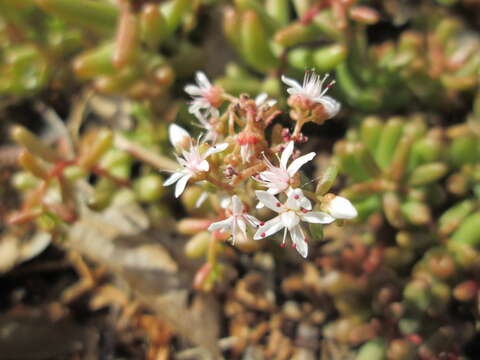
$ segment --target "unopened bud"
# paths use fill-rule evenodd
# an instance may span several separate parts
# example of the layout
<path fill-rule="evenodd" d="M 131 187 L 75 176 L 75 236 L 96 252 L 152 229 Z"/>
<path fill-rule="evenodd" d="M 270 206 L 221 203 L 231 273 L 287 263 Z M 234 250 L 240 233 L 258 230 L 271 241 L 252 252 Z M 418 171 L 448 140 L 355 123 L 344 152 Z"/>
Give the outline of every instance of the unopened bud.
<path fill-rule="evenodd" d="M 188 148 L 191 144 L 192 143 L 192 139 L 187 131 L 181 127 L 175 124 L 171 124 L 169 127 L 169 138 L 171 143 L 175 148 L 180 149 L 184 149 Z"/>
<path fill-rule="evenodd" d="M 357 211 L 350 201 L 343 197 L 335 195 L 330 192 L 323 197 L 322 202 L 323 208 L 335 218 L 338 219 L 350 219 L 354 218 L 358 215 Z"/>

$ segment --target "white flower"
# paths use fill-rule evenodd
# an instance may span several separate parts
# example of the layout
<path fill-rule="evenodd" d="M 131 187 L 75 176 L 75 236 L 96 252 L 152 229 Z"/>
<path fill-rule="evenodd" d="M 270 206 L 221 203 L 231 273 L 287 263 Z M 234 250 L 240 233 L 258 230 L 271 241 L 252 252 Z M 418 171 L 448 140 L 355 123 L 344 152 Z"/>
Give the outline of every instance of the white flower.
<path fill-rule="evenodd" d="M 300 224 L 301 221 L 312 223 L 327 224 L 332 222 L 336 219 L 326 213 L 317 211 L 311 211 L 312 207 L 310 202 L 304 195 L 301 189 L 293 189 L 289 194 L 285 204 L 280 203 L 274 196 L 266 191 L 256 191 L 257 198 L 266 206 L 280 215 L 263 224 L 256 232 L 254 236 L 254 240 L 259 240 L 272 235 L 284 228 L 283 244 L 285 244 L 287 230 L 289 231 L 293 245 L 302 256 L 306 258 L 308 254 L 308 247 L 304 233 Z"/>
<path fill-rule="evenodd" d="M 255 99 L 255 103 L 258 109 L 259 108 L 266 107 L 271 107 L 273 106 L 278 102 L 274 99 L 272 99 L 268 100 L 268 94 L 264 92 L 261 92 Z"/>
<path fill-rule="evenodd" d="M 343 197 L 332 194 L 326 194 L 322 202 L 323 208 L 332 216 L 337 219 L 350 219 L 354 218 L 359 214 L 355 208 L 349 200 Z"/>
<path fill-rule="evenodd" d="M 263 185 L 268 188 L 268 192 L 273 195 L 286 191 L 289 188 L 293 181 L 294 176 L 304 164 L 312 160 L 317 155 L 313 152 L 302 156 L 296 159 L 287 167 L 288 162 L 293 153 L 294 147 L 294 142 L 291 140 L 282 153 L 280 160 L 280 166 L 276 167 L 269 161 L 265 157 L 265 161 L 267 165 L 267 170 L 260 172 L 257 180 Z"/>
<path fill-rule="evenodd" d="M 328 90 L 335 82 L 335 81 L 330 82 L 327 86 L 323 87 L 324 83 L 328 77 L 328 73 L 322 78 L 312 71 L 306 73 L 303 81 L 303 85 L 301 85 L 295 80 L 282 75 L 281 80 L 290 87 L 286 91 L 291 95 L 298 95 L 316 103 L 319 103 L 323 105 L 326 113 L 330 118 L 334 117 L 339 112 L 341 104 L 331 97 L 325 95 Z"/>
<path fill-rule="evenodd" d="M 197 85 L 187 85 L 183 90 L 193 97 L 193 101 L 190 103 L 189 112 L 193 114 L 198 114 L 202 115 L 201 111 L 204 110 L 212 116 L 219 117 L 219 112 L 217 108 L 222 104 L 222 93 L 223 91 L 220 87 L 212 85 L 205 74 L 201 71 L 197 72 L 195 77 Z"/>
<path fill-rule="evenodd" d="M 183 192 L 190 178 L 200 172 L 204 172 L 209 170 L 209 164 L 206 159 L 211 155 L 225 150 L 228 146 L 228 143 L 219 144 L 211 147 L 202 154 L 200 151 L 201 144 L 194 145 L 192 142 L 188 150 L 182 150 L 181 156 L 176 155 L 178 163 L 182 166 L 179 170 L 175 172 L 164 182 L 164 186 L 169 186 L 176 182 L 175 193 L 175 197 L 178 198 Z"/>
<path fill-rule="evenodd" d="M 175 124 L 171 124 L 168 131 L 169 135 L 169 139 L 172 145 L 176 148 L 180 148 L 190 145 L 192 140 L 191 137 L 187 131 L 181 127 Z"/>
<path fill-rule="evenodd" d="M 211 224 L 208 229 L 210 231 L 221 230 L 219 231 L 225 232 L 229 231 L 232 236 L 232 243 L 235 244 L 238 231 L 240 232 L 245 240 L 247 240 L 246 225 L 247 224 L 252 227 L 256 227 L 261 222 L 253 216 L 246 213 L 245 209 L 241 201 L 238 196 L 234 195 L 231 201 L 231 216 L 224 220 L 217 222 Z"/>

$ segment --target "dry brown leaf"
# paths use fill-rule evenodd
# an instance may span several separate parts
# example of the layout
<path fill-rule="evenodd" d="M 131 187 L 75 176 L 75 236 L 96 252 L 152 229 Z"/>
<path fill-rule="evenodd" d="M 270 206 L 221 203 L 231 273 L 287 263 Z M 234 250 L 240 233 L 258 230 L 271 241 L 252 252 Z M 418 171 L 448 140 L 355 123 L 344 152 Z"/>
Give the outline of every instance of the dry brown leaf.
<path fill-rule="evenodd" d="M 173 235 L 164 229 L 162 231 L 146 230 L 148 222 L 141 208 L 133 204 L 111 208 L 102 215 L 83 208 L 80 220 L 71 228 L 66 246 L 109 268 L 112 273 L 127 283 L 135 296 L 161 318 L 172 326 L 178 333 L 194 343 L 208 350 L 212 358 L 220 357 L 217 344 L 219 330 L 218 307 L 214 297 L 203 294 L 195 294 L 192 301 L 189 300 L 191 292 L 191 282 L 196 266 L 181 256 L 181 239 L 173 239 Z"/>

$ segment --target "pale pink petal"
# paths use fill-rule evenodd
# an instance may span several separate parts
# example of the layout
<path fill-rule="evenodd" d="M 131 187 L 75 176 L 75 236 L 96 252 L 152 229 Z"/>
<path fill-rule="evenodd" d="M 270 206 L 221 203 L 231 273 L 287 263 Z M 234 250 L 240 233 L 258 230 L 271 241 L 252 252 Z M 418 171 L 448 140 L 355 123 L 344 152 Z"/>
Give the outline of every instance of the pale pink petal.
<path fill-rule="evenodd" d="M 316 155 L 314 151 L 310 153 L 302 156 L 294 160 L 288 167 L 287 171 L 290 177 L 292 177 L 300 168 L 302 166 L 313 159 Z"/>

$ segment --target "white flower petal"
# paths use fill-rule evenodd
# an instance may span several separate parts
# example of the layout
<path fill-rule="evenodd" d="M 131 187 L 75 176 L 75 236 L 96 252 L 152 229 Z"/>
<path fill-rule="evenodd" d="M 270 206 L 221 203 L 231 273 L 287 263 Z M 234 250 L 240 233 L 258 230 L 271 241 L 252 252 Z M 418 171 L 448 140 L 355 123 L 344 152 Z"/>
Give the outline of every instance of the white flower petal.
<path fill-rule="evenodd" d="M 196 74 L 196 81 L 198 85 L 202 88 L 208 88 L 212 86 L 209 80 L 205 74 L 205 73 L 201 71 L 197 71 Z"/>
<path fill-rule="evenodd" d="M 176 184 L 175 191 L 175 198 L 178 198 L 183 192 L 184 191 L 189 179 L 190 179 L 191 175 L 190 174 L 186 174 L 178 180 Z"/>
<path fill-rule="evenodd" d="M 280 230 L 285 227 L 281 220 L 281 216 L 278 216 L 268 221 L 262 226 L 257 230 L 254 236 L 254 240 L 260 240 L 274 234 Z"/>
<path fill-rule="evenodd" d="M 204 191 L 198 198 L 195 204 L 195 207 L 198 208 L 203 204 L 208 197 L 208 192 Z"/>
<path fill-rule="evenodd" d="M 220 201 L 220 205 L 223 209 L 227 209 L 230 205 L 231 203 L 231 199 L 230 197 L 223 194 L 221 194 L 219 195 Z"/>
<path fill-rule="evenodd" d="M 178 181 L 181 177 L 185 175 L 185 174 L 186 173 L 178 171 L 180 172 L 175 172 L 165 181 L 163 185 L 165 186 L 169 186 Z"/>
<path fill-rule="evenodd" d="M 235 194 L 232 198 L 232 208 L 233 214 L 237 215 L 242 213 L 244 206 L 243 208 L 243 204 L 239 197 L 236 195 Z"/>
<path fill-rule="evenodd" d="M 201 90 L 198 86 L 192 85 L 191 84 L 184 87 L 184 91 L 188 94 L 192 96 L 200 96 L 202 95 L 202 91 Z"/>
<path fill-rule="evenodd" d="M 256 190 L 258 191 L 255 191 L 257 198 L 266 206 L 272 210 L 276 212 L 278 212 L 283 209 L 283 207 L 281 203 L 271 194 L 266 191 Z"/>
<path fill-rule="evenodd" d="M 299 225 L 290 230 L 290 233 L 292 241 L 295 245 L 296 250 L 297 250 L 302 257 L 306 258 L 308 255 L 308 245 L 306 241 L 305 242 L 305 237 Z"/>
<path fill-rule="evenodd" d="M 306 213 L 301 215 L 301 220 L 305 222 L 323 224 L 327 224 L 331 223 L 336 220 L 335 219 L 335 218 L 328 214 L 324 212 L 316 211 L 310 211 Z"/>
<path fill-rule="evenodd" d="M 292 95 L 303 94 L 303 91 L 301 89 L 293 88 L 288 88 L 287 91 L 289 95 Z"/>
<path fill-rule="evenodd" d="M 268 98 L 268 94 L 264 92 L 261 92 L 255 99 L 255 103 L 257 107 L 261 106 L 267 99 Z"/>
<path fill-rule="evenodd" d="M 295 80 L 287 77 L 283 75 L 281 77 L 282 82 L 283 82 L 287 85 L 297 90 L 301 90 L 302 88 L 302 86 Z"/>
<path fill-rule="evenodd" d="M 229 145 L 228 143 L 220 143 L 222 144 L 217 144 L 210 147 L 203 155 L 204 158 L 206 158 L 213 154 L 220 152 L 221 152 L 227 149 Z"/>
<path fill-rule="evenodd" d="M 290 209 L 295 210 L 299 210 L 302 208 L 309 210 L 311 209 L 311 204 L 309 200 L 305 197 L 302 190 L 298 188 L 294 189 L 290 188 L 287 193 L 288 197 L 286 203 L 285 201 L 285 206 Z"/>
<path fill-rule="evenodd" d="M 210 103 L 208 106 L 209 110 L 211 116 L 215 118 L 218 118 L 220 114 L 219 110 L 217 108 L 211 107 Z"/>
<path fill-rule="evenodd" d="M 359 214 L 355 208 L 349 200 L 343 197 L 339 196 L 335 196 L 327 205 L 327 209 L 330 214 L 335 218 L 340 219 L 350 219 L 354 218 Z"/>
<path fill-rule="evenodd" d="M 172 145 L 175 147 L 179 146 L 183 142 L 185 138 L 188 138 L 191 142 L 191 138 L 189 133 L 183 128 L 176 124 L 171 124 L 168 129 L 169 135 L 169 139 Z"/>
<path fill-rule="evenodd" d="M 219 230 L 223 232 L 230 231 L 231 225 L 232 225 L 233 219 L 232 217 L 227 218 L 227 219 L 212 223 L 208 228 L 209 229 L 207 230 L 212 232 L 216 230 Z"/>
<path fill-rule="evenodd" d="M 292 177 L 300 168 L 302 166 L 313 159 L 316 155 L 315 151 L 310 153 L 302 156 L 294 160 L 288 167 L 287 171 L 290 177 Z"/>
<path fill-rule="evenodd" d="M 281 168 L 286 169 L 287 169 L 287 165 L 288 161 L 292 155 L 294 148 L 294 142 L 292 141 L 290 141 L 282 153 L 281 156 L 280 162 Z"/>
<path fill-rule="evenodd" d="M 340 112 L 341 105 L 340 103 L 331 97 L 327 96 L 322 96 L 314 100 L 319 103 L 320 103 L 324 106 L 325 110 L 329 117 L 330 118 L 331 118 L 338 114 L 339 110 Z"/>
<path fill-rule="evenodd" d="M 209 164 L 207 160 L 203 160 L 198 166 L 197 169 L 200 171 L 208 171 L 209 169 Z"/>
<path fill-rule="evenodd" d="M 300 217 L 293 211 L 287 211 L 280 214 L 283 223 L 289 230 L 298 225 L 300 221 Z"/>
<path fill-rule="evenodd" d="M 244 217 L 249 225 L 253 227 L 257 227 L 259 225 L 260 221 L 255 217 L 249 214 L 244 214 Z"/>
<path fill-rule="evenodd" d="M 238 218 L 237 221 L 237 225 L 241 232 L 246 236 L 246 225 L 244 221 L 242 220 L 244 219 Z"/>

